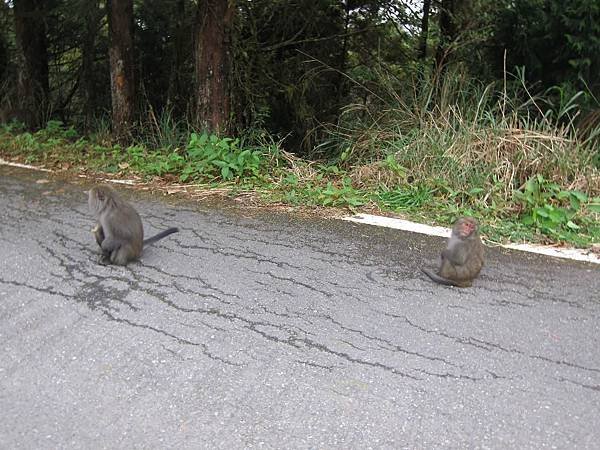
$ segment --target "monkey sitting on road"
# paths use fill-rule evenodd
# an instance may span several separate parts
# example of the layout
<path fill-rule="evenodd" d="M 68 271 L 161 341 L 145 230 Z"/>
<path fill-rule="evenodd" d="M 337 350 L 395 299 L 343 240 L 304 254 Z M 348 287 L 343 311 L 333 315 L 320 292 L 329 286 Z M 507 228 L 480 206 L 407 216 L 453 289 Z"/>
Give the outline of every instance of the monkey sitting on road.
<path fill-rule="evenodd" d="M 451 236 L 448 241 L 446 249 L 441 253 L 441 264 L 437 274 L 427 269 L 421 269 L 425 274 L 435 282 L 445 285 L 460 287 L 470 287 L 473 281 L 478 275 L 484 263 L 484 248 L 478 233 L 478 225 L 475 219 L 468 217 L 461 217 L 455 223 L 453 227 Z"/>
<path fill-rule="evenodd" d="M 143 228 L 141 218 L 135 209 L 118 195 L 116 191 L 109 186 L 103 185 L 90 188 L 88 195 L 88 203 L 91 211 L 97 219 L 97 224 L 92 230 L 96 240 L 102 251 L 102 255 L 99 260 L 102 265 L 110 264 L 125 265 L 129 262 L 138 259 L 142 252 L 143 247 L 151 244 L 173 233 L 178 232 L 178 228 L 169 228 L 148 239 L 143 240 Z"/>

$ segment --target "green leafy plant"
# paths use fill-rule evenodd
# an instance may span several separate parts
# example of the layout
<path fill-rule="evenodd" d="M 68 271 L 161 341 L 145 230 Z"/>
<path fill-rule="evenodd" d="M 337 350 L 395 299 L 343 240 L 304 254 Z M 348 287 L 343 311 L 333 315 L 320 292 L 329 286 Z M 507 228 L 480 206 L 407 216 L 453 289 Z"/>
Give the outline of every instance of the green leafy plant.
<path fill-rule="evenodd" d="M 0 126 L 0 130 L 5 133 L 14 134 L 22 133 L 25 132 L 26 128 L 25 124 L 13 118 L 10 122 L 6 123 L 1 123 Z"/>
<path fill-rule="evenodd" d="M 366 203 L 364 196 L 352 186 L 350 178 L 345 178 L 341 187 L 336 187 L 332 182 L 328 182 L 325 188 L 317 188 L 315 192 L 315 196 L 318 204 L 325 206 L 346 206 L 355 207 L 363 205 Z"/>
<path fill-rule="evenodd" d="M 171 151 L 166 154 L 165 149 L 152 152 L 148 152 L 146 148 L 142 145 L 133 145 L 126 149 L 127 162 L 126 164 L 148 175 L 152 175 L 161 176 L 168 173 L 175 173 L 179 171 L 183 165 L 184 158 L 175 151 Z"/>
<path fill-rule="evenodd" d="M 35 134 L 42 138 L 51 138 L 69 140 L 74 139 L 78 137 L 78 133 L 72 126 L 68 127 L 65 127 L 62 121 L 56 120 L 49 120 L 47 123 L 46 128 L 39 131 Z"/>
<path fill-rule="evenodd" d="M 192 133 L 186 151 L 186 162 L 180 177 L 183 182 L 189 178 L 210 177 L 215 179 L 230 180 L 247 175 L 258 176 L 261 163 L 261 152 L 257 150 L 243 149 L 239 148 L 239 139 L 221 138 L 214 135 Z"/>
<path fill-rule="evenodd" d="M 177 153 L 173 152 L 166 154 L 157 152 L 153 155 L 152 162 L 148 165 L 148 170 L 152 173 L 160 176 L 167 173 L 173 173 L 178 172 L 185 162 L 185 158 Z"/>
<path fill-rule="evenodd" d="M 600 214 L 600 197 L 593 197 L 587 205 L 587 209 L 591 212 L 592 212 L 596 214 Z"/>
<path fill-rule="evenodd" d="M 382 163 L 383 167 L 384 167 L 404 177 L 406 177 L 407 172 L 406 168 L 399 164 L 394 154 L 388 154 Z"/>
<path fill-rule="evenodd" d="M 563 238 L 569 233 L 575 232 L 581 228 L 576 222 L 583 205 L 588 202 L 588 196 L 584 193 L 577 191 L 565 191 L 557 184 L 545 179 L 542 175 L 538 174 L 527 181 L 522 190 L 515 191 L 515 198 L 523 207 L 521 218 L 522 224 L 538 229 L 543 233 L 554 237 Z"/>
<path fill-rule="evenodd" d="M 432 189 L 424 185 L 412 185 L 401 188 L 397 188 L 393 190 L 388 190 L 378 193 L 378 200 L 385 207 L 396 210 L 418 208 L 432 200 Z"/>

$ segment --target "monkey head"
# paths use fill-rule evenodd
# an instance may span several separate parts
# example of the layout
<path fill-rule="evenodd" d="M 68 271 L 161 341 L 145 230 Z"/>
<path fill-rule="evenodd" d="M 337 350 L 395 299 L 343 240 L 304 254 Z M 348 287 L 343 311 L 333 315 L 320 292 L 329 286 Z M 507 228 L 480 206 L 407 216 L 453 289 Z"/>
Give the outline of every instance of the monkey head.
<path fill-rule="evenodd" d="M 110 198 L 114 198 L 115 194 L 111 187 L 102 185 L 92 187 L 88 192 L 88 205 L 90 210 L 93 214 L 98 215 L 106 206 L 107 202 Z"/>
<path fill-rule="evenodd" d="M 471 217 L 460 217 L 456 222 L 453 228 L 453 232 L 452 234 L 464 239 L 468 238 L 477 233 L 478 227 L 477 221 Z"/>

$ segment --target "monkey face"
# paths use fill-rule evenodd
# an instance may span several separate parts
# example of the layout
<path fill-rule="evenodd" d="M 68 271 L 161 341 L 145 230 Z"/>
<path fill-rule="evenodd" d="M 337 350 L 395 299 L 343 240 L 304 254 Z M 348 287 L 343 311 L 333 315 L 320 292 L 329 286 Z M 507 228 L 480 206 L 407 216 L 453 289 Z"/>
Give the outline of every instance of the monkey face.
<path fill-rule="evenodd" d="M 88 205 L 93 214 L 98 214 L 102 210 L 110 193 L 106 191 L 109 189 L 102 186 L 95 186 L 90 189 L 88 193 Z"/>
<path fill-rule="evenodd" d="M 458 234 L 462 238 L 466 238 L 473 234 L 477 229 L 477 223 L 474 218 L 468 217 L 463 217 L 458 220 L 456 224 L 455 228 Z"/>
<path fill-rule="evenodd" d="M 100 202 L 98 192 L 98 188 L 96 187 L 92 187 L 88 192 L 88 204 L 89 208 L 92 213 L 97 213 L 99 210 L 99 204 Z"/>

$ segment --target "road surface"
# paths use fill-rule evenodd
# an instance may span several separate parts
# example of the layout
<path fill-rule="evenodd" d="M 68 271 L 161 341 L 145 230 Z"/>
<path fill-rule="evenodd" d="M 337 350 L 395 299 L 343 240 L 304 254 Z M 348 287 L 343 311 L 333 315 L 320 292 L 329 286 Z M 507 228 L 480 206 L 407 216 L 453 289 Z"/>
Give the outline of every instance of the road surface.
<path fill-rule="evenodd" d="M 434 285 L 420 273 L 419 266 L 435 258 L 444 242 L 440 239 L 370 226 L 269 211 L 171 201 L 130 190 L 121 191 L 140 210 L 148 235 L 171 225 L 182 230 L 146 250 L 141 261 L 125 268 L 100 266 L 83 184 L 46 178 L 47 174 L 0 166 L 0 449 L 118 448 L 302 448 L 345 449 L 388 448 L 597 448 L 600 444 L 600 271 L 598 266 L 488 248 L 487 265 L 473 288 L 464 290 Z"/>

